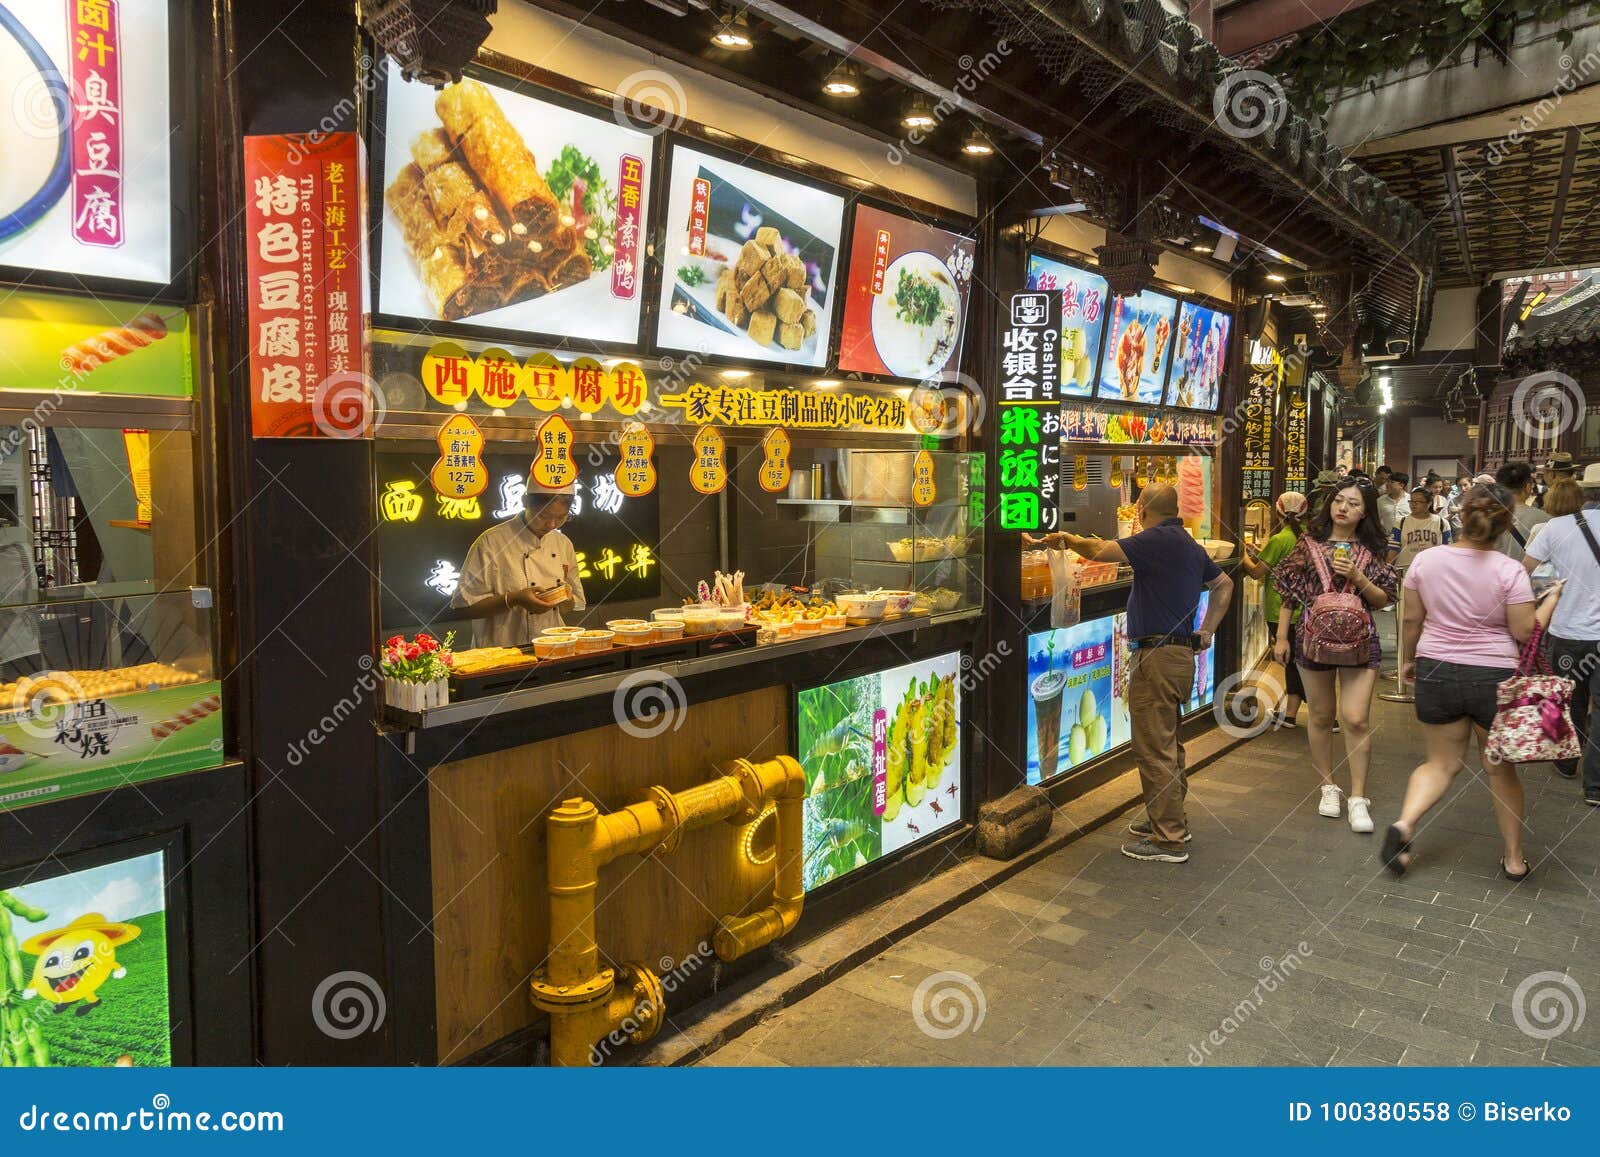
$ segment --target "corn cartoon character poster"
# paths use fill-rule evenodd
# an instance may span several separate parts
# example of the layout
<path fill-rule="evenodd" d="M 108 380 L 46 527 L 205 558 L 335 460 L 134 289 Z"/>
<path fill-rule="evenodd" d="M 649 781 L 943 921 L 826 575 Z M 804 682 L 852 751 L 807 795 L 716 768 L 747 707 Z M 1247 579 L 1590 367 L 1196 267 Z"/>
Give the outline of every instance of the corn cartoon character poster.
<path fill-rule="evenodd" d="M 0 874 L 0 1067 L 81 1066 L 165 1066 L 171 1063 L 164 855 L 156 852 L 64 874 L 42 867 Z"/>

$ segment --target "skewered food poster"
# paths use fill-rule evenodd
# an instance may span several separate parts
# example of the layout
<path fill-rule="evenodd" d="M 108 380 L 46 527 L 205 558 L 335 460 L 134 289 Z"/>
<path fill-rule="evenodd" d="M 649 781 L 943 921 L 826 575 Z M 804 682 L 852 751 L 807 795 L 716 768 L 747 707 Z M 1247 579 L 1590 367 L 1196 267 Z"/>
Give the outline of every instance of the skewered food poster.
<path fill-rule="evenodd" d="M 669 349 L 820 368 L 827 363 L 838 245 L 842 236 L 843 197 L 678 145 L 672 151 L 663 264 L 664 271 L 657 344 Z"/>
<path fill-rule="evenodd" d="M 59 861 L 0 874 L 0 1067 L 152 1067 L 172 1064 L 164 853 L 156 852 L 63 872 Z"/>
<path fill-rule="evenodd" d="M 1214 411 L 1218 406 L 1222 379 L 1226 369 L 1232 315 L 1185 301 L 1181 303 L 1172 374 L 1169 380 L 1166 406 Z"/>
<path fill-rule="evenodd" d="M 168 0 L 8 0 L 3 6 L 18 30 L 0 38 L 0 140 L 0 265 L 164 285 L 172 278 L 171 92 L 169 70 Z"/>
<path fill-rule="evenodd" d="M 630 345 L 638 342 L 652 144 L 650 136 L 599 117 L 470 78 L 440 90 L 403 80 L 390 60 L 387 96 L 378 313 L 425 321 L 467 322 L 475 326 Z"/>
<path fill-rule="evenodd" d="M 799 692 L 797 709 L 799 754 L 808 786 L 803 818 L 804 886 L 808 891 L 960 821 L 962 798 L 960 654 L 953 653 Z"/>
<path fill-rule="evenodd" d="M 1148 290 L 1135 296 L 1114 295 L 1109 313 L 1106 344 L 1101 363 L 1098 398 L 1158 405 L 1162 403 L 1164 386 L 1172 358 L 1178 302 L 1173 298 Z"/>
<path fill-rule="evenodd" d="M 959 368 L 975 248 L 974 239 L 861 203 L 854 217 L 838 366 L 841 370 L 922 380 Z"/>
<path fill-rule="evenodd" d="M 1094 374 L 1100 351 L 1110 299 L 1106 281 L 1098 275 L 1037 254 L 1030 254 L 1027 269 L 1027 287 L 1030 291 L 1059 293 L 1061 300 L 1061 343 L 1060 347 L 1061 393 L 1062 397 L 1092 397 L 1094 390 Z"/>
<path fill-rule="evenodd" d="M 0 306 L 0 349 L 4 349 L 7 369 L 0 388 L 38 391 L 81 390 L 104 394 L 137 394 L 182 397 L 192 393 L 189 320 L 182 306 L 131 303 L 18 289 L 8 292 Z"/>

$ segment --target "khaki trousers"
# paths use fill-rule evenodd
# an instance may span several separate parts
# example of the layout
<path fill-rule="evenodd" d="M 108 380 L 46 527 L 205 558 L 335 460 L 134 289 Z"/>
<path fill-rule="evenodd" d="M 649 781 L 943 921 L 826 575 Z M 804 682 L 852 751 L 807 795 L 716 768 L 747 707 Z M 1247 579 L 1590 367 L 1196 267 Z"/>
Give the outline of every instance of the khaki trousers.
<path fill-rule="evenodd" d="M 1128 693 L 1132 748 L 1138 763 L 1145 805 L 1152 830 L 1151 842 L 1170 850 L 1181 849 L 1187 829 L 1185 810 L 1187 787 L 1184 774 L 1185 754 L 1177 732 L 1182 709 L 1192 694 L 1195 674 L 1195 655 L 1187 645 L 1170 645 L 1151 649 L 1138 649 L 1132 653 Z"/>

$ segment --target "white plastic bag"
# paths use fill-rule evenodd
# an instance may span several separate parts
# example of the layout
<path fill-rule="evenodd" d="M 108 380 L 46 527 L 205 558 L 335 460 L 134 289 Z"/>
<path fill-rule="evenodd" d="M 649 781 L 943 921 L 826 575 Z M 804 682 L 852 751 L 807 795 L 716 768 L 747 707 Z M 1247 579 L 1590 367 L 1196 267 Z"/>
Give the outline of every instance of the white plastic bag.
<path fill-rule="evenodd" d="M 1053 629 L 1076 625 L 1080 621 L 1081 609 L 1078 558 L 1073 552 L 1063 549 L 1053 549 L 1046 552 L 1052 581 L 1051 624 Z"/>

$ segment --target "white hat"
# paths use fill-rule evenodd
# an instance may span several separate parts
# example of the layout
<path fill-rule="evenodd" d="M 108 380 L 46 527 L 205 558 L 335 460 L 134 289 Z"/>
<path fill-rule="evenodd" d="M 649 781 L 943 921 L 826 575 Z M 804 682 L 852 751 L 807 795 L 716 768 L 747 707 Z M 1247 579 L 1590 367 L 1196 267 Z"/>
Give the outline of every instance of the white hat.
<path fill-rule="evenodd" d="M 1600 489 L 1600 463 L 1591 463 L 1585 468 L 1578 485 L 1584 489 Z"/>

